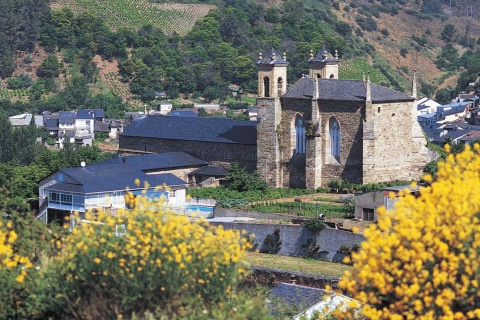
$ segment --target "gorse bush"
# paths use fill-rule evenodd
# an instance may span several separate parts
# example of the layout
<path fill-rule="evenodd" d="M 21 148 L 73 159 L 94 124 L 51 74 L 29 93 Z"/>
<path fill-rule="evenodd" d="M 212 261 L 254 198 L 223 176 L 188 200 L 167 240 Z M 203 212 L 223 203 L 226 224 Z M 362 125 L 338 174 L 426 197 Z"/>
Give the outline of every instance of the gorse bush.
<path fill-rule="evenodd" d="M 78 316 L 82 318 L 116 318 L 120 315 L 128 315 L 133 312 L 142 313 L 147 310 L 154 311 L 156 306 L 167 305 L 173 301 L 181 307 L 183 297 L 190 297 L 194 291 L 198 305 L 211 305 L 223 301 L 224 297 L 232 294 L 236 280 L 242 277 L 247 270 L 242 261 L 243 253 L 248 247 L 249 243 L 241 238 L 239 232 L 211 226 L 204 220 L 192 222 L 186 217 L 160 213 L 153 209 L 136 209 L 113 216 L 102 211 L 95 217 L 87 213 L 86 219 L 96 221 L 75 228 L 62 245 L 64 253 L 55 257 L 52 271 L 58 276 L 55 282 L 62 293 L 60 298 L 56 300 L 56 310 L 60 310 L 62 315 Z M 150 206 L 146 203 L 142 205 L 137 196 L 135 208 Z"/>
<path fill-rule="evenodd" d="M 408 192 L 400 198 L 394 210 L 387 212 L 384 208 L 379 210 L 378 225 L 373 225 L 365 231 L 366 242 L 362 243 L 360 251 L 352 254 L 353 270 L 346 273 L 339 284 L 342 289 L 365 304 L 362 308 L 362 315 L 369 319 L 478 319 L 480 315 L 480 258 L 480 193 L 480 157 L 478 153 L 480 146 L 476 143 L 473 148 L 467 145 L 464 151 L 455 155 L 449 154 L 444 162 L 438 162 L 437 179 L 432 182 L 432 175 L 425 175 L 424 180 L 432 183 L 428 186 L 420 188 L 420 195 L 416 198 Z M 445 150 L 450 151 L 448 144 Z"/>
<path fill-rule="evenodd" d="M 23 233 L 24 239 L 18 239 L 12 221 L 0 225 L 0 318 L 105 319 L 135 318 L 184 319 L 222 319 L 269 318 L 263 300 L 237 293 L 237 286 L 250 268 L 244 260 L 245 251 L 252 247 L 251 237 L 234 230 L 227 230 L 209 225 L 204 219 L 192 221 L 187 217 L 170 214 L 161 200 L 157 202 L 140 195 L 125 200 L 134 202 L 134 210 L 88 212 L 81 216 L 75 215 L 71 225 L 76 225 L 69 231 L 69 225 L 64 226 L 64 232 L 52 232 L 50 237 L 39 238 L 45 245 L 30 247 L 34 239 Z M 20 252 L 43 250 L 44 254 L 36 257 L 33 263 Z M 13 246 L 18 242 L 23 248 Z"/>

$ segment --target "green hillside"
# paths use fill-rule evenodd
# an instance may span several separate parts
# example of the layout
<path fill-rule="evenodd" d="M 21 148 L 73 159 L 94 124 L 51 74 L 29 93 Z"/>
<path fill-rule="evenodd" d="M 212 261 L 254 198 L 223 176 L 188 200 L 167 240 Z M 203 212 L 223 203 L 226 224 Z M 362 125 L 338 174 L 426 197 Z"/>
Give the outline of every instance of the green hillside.
<path fill-rule="evenodd" d="M 113 31 L 123 27 L 137 30 L 141 27 L 147 25 L 163 30 L 167 34 L 172 34 L 175 32 L 180 35 L 185 35 L 191 30 L 196 20 L 206 15 L 215 6 L 203 4 L 192 4 L 170 3 L 158 4 L 143 0 L 58 0 L 51 3 L 52 9 L 70 8 L 76 14 L 86 11 L 90 11 L 99 14 L 106 22 L 106 23 Z"/>

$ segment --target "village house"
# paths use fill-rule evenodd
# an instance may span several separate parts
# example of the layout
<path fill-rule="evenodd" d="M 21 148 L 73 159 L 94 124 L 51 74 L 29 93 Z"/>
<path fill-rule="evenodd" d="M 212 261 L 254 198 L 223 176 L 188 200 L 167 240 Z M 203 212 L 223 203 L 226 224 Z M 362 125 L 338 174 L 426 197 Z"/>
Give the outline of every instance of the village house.
<path fill-rule="evenodd" d="M 81 216 L 88 210 L 106 209 L 115 213 L 116 210 L 127 208 L 125 200 L 126 193 L 137 195 L 144 193 L 144 181 L 150 185 L 145 192 L 150 199 L 163 197 L 164 203 L 177 212 L 189 210 L 189 205 L 208 205 L 204 207 L 196 206 L 195 210 L 200 210 L 207 215 L 213 213 L 213 203 L 200 203 L 186 199 L 186 188 L 190 184 L 184 181 L 189 179 L 191 188 L 203 184 L 217 186 L 221 180 L 225 178 L 226 172 L 220 168 L 214 166 L 183 152 L 171 152 L 173 153 L 152 154 L 124 157 L 118 157 L 88 165 L 84 163 L 79 167 L 61 169 L 40 182 L 39 187 L 39 210 L 37 218 L 47 223 L 54 221 L 63 221 L 74 212 L 79 212 Z M 142 183 L 139 185 L 134 184 L 137 179 Z"/>

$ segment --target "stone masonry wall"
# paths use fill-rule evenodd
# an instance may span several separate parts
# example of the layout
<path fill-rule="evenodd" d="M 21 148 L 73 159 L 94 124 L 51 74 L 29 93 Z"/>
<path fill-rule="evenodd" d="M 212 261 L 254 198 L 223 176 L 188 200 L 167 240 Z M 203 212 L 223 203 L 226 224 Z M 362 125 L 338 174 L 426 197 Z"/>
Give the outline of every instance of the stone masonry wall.
<path fill-rule="evenodd" d="M 324 148 L 324 164 L 322 170 L 322 185 L 326 187 L 331 180 L 346 180 L 353 183 L 361 183 L 362 179 L 362 160 L 363 150 L 362 141 L 363 129 L 362 125 L 363 119 L 363 109 L 361 104 L 354 105 L 350 104 L 335 102 L 324 102 L 320 102 L 321 131 L 322 135 L 315 139 L 322 139 Z M 340 129 L 340 162 L 336 163 L 330 160 L 330 144 L 329 121 L 333 117 L 338 121 Z"/>
<path fill-rule="evenodd" d="M 120 152 L 137 153 L 151 153 L 174 152 L 182 151 L 190 154 L 202 160 L 228 168 L 232 162 L 237 162 L 242 166 L 252 171 L 256 169 L 256 155 L 257 151 L 255 145 L 250 145 L 234 144 L 197 141 L 175 140 L 159 139 L 154 138 L 138 137 L 120 136 L 119 143 L 119 148 Z"/>
<path fill-rule="evenodd" d="M 280 187 L 282 184 L 279 172 L 280 168 L 280 151 L 277 133 L 277 127 L 280 122 L 280 98 L 259 98 L 257 101 L 257 117 L 258 121 L 257 126 L 257 171 L 262 178 L 270 185 L 276 187 Z"/>
<path fill-rule="evenodd" d="M 280 229 L 281 250 L 277 254 L 300 256 L 305 255 L 305 249 L 301 246 L 307 243 L 308 239 L 316 237 L 317 245 L 320 245 L 320 251 L 326 251 L 322 258 L 335 261 L 341 261 L 344 255 L 337 252 L 341 245 L 353 246 L 355 244 L 359 244 L 366 239 L 363 235 L 337 229 L 327 228 L 321 231 L 316 234 L 312 233 L 309 229 L 301 225 L 269 224 L 241 223 L 242 222 L 211 222 L 212 226 L 221 224 L 226 229 L 231 229 L 244 230 L 251 234 L 255 235 L 254 240 L 259 246 L 259 250 L 268 234 L 272 234 L 276 228 Z"/>
<path fill-rule="evenodd" d="M 413 141 L 412 134 L 412 102 L 404 102 L 402 103 L 392 103 L 374 104 L 372 105 L 374 117 L 374 135 L 375 137 L 372 157 L 373 161 L 373 168 L 365 172 L 364 183 L 400 180 L 410 180 L 419 178 L 420 173 L 414 167 L 419 166 L 415 163 L 414 154 L 418 154 L 420 146 Z"/>

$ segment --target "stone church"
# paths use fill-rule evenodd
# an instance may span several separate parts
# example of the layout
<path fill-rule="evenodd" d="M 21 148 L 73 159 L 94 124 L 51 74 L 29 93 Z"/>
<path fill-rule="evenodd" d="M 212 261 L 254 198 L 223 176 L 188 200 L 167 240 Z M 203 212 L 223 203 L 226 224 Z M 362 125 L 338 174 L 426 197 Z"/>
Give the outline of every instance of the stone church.
<path fill-rule="evenodd" d="M 338 76 L 340 60 L 337 53 L 332 54 L 323 49 L 315 55 L 311 51 L 309 62 L 309 72 L 287 89 L 287 69 L 288 63 L 284 53 L 281 57 L 274 49 L 264 57 L 260 54 L 257 63 L 258 76 L 257 121 L 257 171 L 270 185 L 278 187 L 315 188 L 328 185 L 329 181 L 336 179 L 359 184 L 374 183 L 397 180 L 411 180 L 421 177 L 424 165 L 430 160 L 425 138 L 416 118 L 416 84 L 414 75 L 412 96 L 395 90 L 371 83 L 369 77 L 363 80 L 339 80 Z"/>

